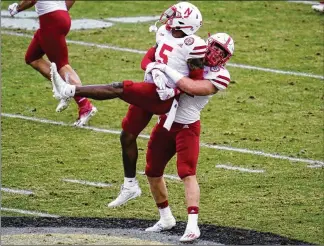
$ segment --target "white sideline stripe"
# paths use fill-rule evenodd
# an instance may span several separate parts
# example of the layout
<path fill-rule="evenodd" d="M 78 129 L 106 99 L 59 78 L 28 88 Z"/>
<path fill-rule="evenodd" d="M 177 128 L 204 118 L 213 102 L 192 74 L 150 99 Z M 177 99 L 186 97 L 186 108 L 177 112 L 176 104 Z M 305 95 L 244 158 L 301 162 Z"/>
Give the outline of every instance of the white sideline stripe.
<path fill-rule="evenodd" d="M 19 213 L 24 214 L 34 215 L 42 217 L 47 217 L 58 218 L 61 216 L 49 214 L 46 213 L 42 213 L 34 211 L 23 210 L 19 209 L 7 208 L 1 207 L 2 212 L 3 211 Z"/>
<path fill-rule="evenodd" d="M 32 191 L 26 190 L 13 189 L 9 188 L 1 188 L 1 191 L 12 193 L 20 194 L 25 195 L 29 195 L 34 194 Z"/>
<path fill-rule="evenodd" d="M 223 146 L 200 143 L 200 146 L 210 148 L 222 150 L 234 151 L 235 152 L 246 153 L 250 154 L 263 156 L 265 157 L 269 157 L 277 159 L 287 160 L 295 162 L 301 162 L 311 164 L 319 164 L 324 165 L 324 162 L 319 160 L 313 160 L 309 159 L 297 158 L 275 154 L 267 153 L 261 151 L 257 151 L 253 150 L 243 149 L 232 147 Z"/>
<path fill-rule="evenodd" d="M 227 165 L 216 165 L 216 168 L 219 168 L 231 170 L 237 170 L 243 172 L 258 173 L 262 173 L 265 171 L 263 170 L 250 169 L 233 166 Z"/>
<path fill-rule="evenodd" d="M 167 178 L 174 180 L 181 180 L 178 176 L 174 175 L 163 174 L 164 177 Z M 139 171 L 136 173 L 143 175 L 145 175 L 145 172 L 141 171 Z"/>
<path fill-rule="evenodd" d="M 93 182 L 82 180 L 65 179 L 64 179 L 62 179 L 62 181 L 81 184 L 92 186 L 101 187 L 110 187 L 113 185 L 111 184 L 97 182 Z"/>
<path fill-rule="evenodd" d="M 319 4 L 319 2 L 317 1 L 300 1 L 288 0 L 288 2 L 293 3 L 300 3 L 312 5 Z"/>
<path fill-rule="evenodd" d="M 315 75 L 301 72 L 285 71 L 272 69 L 266 68 L 257 67 L 248 65 L 238 64 L 228 63 L 227 65 L 229 66 L 246 69 L 257 70 L 261 71 L 274 73 L 281 74 L 285 74 L 298 76 L 305 77 L 310 77 L 320 79 L 324 79 L 324 76 L 319 75 Z"/>
<path fill-rule="evenodd" d="M 244 153 L 255 155 L 256 155 L 278 159 L 287 160 L 295 162 L 301 162 L 305 163 L 319 165 L 317 164 L 324 165 L 323 161 L 307 159 L 288 157 L 290 156 L 285 156 L 274 154 L 266 153 L 261 151 L 257 151 L 245 149 L 215 145 L 212 145 L 204 143 L 200 143 L 200 146 L 203 147 L 214 149 L 231 151 L 235 152 Z M 20 115 L 11 114 L 5 113 L 1 113 L 1 116 L 5 117 L 14 118 L 49 124 L 74 127 L 73 124 L 69 124 L 62 122 L 57 122 L 52 120 L 42 119 L 31 117 Z M 98 128 L 87 126 L 83 126 L 85 127 L 78 127 L 99 132 L 115 134 L 119 134 L 122 132 L 121 131 Z M 139 135 L 139 137 L 149 139 L 149 135 Z"/>
<path fill-rule="evenodd" d="M 286 71 L 259 67 L 241 64 L 229 63 L 227 63 L 227 67 L 228 66 L 245 69 L 256 70 L 280 74 L 285 74 L 297 76 L 315 78 L 324 80 L 324 76 L 320 75 L 316 75 L 307 73 L 290 71 Z M 146 52 L 147 51 L 135 50 L 137 49 L 121 48 L 116 46 L 100 44 L 91 43 L 80 41 L 67 40 L 67 43 L 76 44 L 91 47 L 92 47 L 115 50 L 119 51 L 123 51 L 140 54 L 145 54 Z M 22 37 L 27 37 L 32 38 L 33 36 L 26 34 L 7 31 L 1 31 L 2 34 L 4 34 Z"/>
<path fill-rule="evenodd" d="M 309 165 L 306 167 L 311 168 L 324 168 L 324 165 L 319 164 L 317 165 Z"/>

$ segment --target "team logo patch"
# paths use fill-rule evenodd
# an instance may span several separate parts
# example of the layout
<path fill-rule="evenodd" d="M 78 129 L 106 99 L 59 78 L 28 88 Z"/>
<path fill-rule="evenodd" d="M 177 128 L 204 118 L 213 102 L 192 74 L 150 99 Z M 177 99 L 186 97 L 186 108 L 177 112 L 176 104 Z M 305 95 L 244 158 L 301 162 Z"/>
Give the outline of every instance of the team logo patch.
<path fill-rule="evenodd" d="M 184 41 L 185 44 L 188 45 L 188 46 L 193 44 L 194 42 L 194 38 L 190 37 L 187 37 Z"/>
<path fill-rule="evenodd" d="M 211 67 L 210 70 L 210 71 L 215 72 L 219 72 L 220 71 L 220 67 L 216 66 L 215 67 Z"/>

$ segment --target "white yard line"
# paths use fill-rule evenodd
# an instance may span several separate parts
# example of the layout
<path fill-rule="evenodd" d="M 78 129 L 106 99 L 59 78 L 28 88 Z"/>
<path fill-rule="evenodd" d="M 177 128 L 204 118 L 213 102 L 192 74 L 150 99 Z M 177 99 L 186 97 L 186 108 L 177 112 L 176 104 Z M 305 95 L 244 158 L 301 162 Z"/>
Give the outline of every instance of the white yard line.
<path fill-rule="evenodd" d="M 324 165 L 322 164 L 318 164 L 316 165 L 309 165 L 306 167 L 311 168 L 324 168 Z"/>
<path fill-rule="evenodd" d="M 14 193 L 24 195 L 29 195 L 34 194 L 32 191 L 26 190 L 15 189 L 7 188 L 1 188 L 1 191 L 10 193 Z"/>
<path fill-rule="evenodd" d="M 310 164 L 319 164 L 324 165 L 324 162 L 319 160 L 313 160 L 309 159 L 297 158 L 275 154 L 267 153 L 261 151 L 257 151 L 253 150 L 245 149 L 230 147 L 225 146 L 213 145 L 201 143 L 200 146 L 204 147 L 217 149 L 222 150 L 226 150 L 236 152 L 244 153 L 269 157 L 277 159 L 282 159 L 291 161 L 296 162 L 302 162 Z"/>
<path fill-rule="evenodd" d="M 181 180 L 180 177 L 179 177 L 175 175 L 163 174 L 164 177 L 169 179 L 176 180 L 180 181 Z M 145 175 L 145 172 L 141 171 L 139 171 L 136 173 L 143 175 Z"/>
<path fill-rule="evenodd" d="M 49 214 L 45 213 L 41 213 L 36 211 L 31 211 L 18 209 L 8 208 L 1 207 L 1 211 L 11 212 L 23 214 L 34 215 L 42 217 L 47 217 L 58 218 L 61 216 Z"/>
<path fill-rule="evenodd" d="M 287 160 L 295 162 L 299 162 L 311 164 L 316 165 L 324 165 L 324 162 L 319 160 L 315 160 L 299 158 L 294 158 L 292 157 L 275 154 L 267 153 L 260 151 L 255 151 L 253 150 L 236 148 L 227 146 L 213 145 L 208 144 L 204 143 L 200 143 L 200 146 L 212 149 L 225 150 L 235 152 L 245 153 L 249 154 L 256 155 L 273 158 L 278 159 Z M 62 122 L 57 122 L 52 120 L 42 119 L 20 115 L 11 114 L 5 113 L 1 113 L 1 117 L 6 117 L 27 120 L 42 123 L 73 127 L 73 124 L 69 124 Z M 93 131 L 119 135 L 121 132 L 118 130 L 112 130 L 93 127 L 87 126 L 83 127 L 80 128 L 84 129 L 91 130 Z M 147 139 L 149 138 L 149 135 L 144 135 L 140 134 L 139 137 Z"/>
<path fill-rule="evenodd" d="M 288 0 L 288 2 L 293 3 L 300 3 L 304 4 L 313 5 L 319 4 L 319 1 L 300 1 Z"/>
<path fill-rule="evenodd" d="M 244 168 L 228 165 L 217 165 L 214 167 L 219 168 L 231 170 L 237 170 L 242 172 L 257 173 L 262 173 L 266 171 L 262 170 L 250 169 Z"/>
<path fill-rule="evenodd" d="M 227 63 L 227 66 L 245 69 L 256 70 L 273 73 L 281 74 L 285 74 L 303 77 L 307 77 L 319 79 L 324 80 L 324 76 L 320 75 L 316 75 L 307 73 L 290 71 L 278 70 L 277 69 L 265 68 L 253 66 L 248 65 L 231 63 Z M 108 49 L 127 52 L 140 54 L 144 54 L 147 52 L 145 51 L 137 50 L 135 49 L 123 48 L 111 45 L 99 44 L 80 41 L 67 40 L 67 43 L 75 44 L 84 46 L 100 48 L 104 49 Z M 19 33 L 8 31 L 1 31 L 1 34 L 11 35 L 15 36 L 32 38 L 34 36 L 30 35 L 21 33 Z"/>
<path fill-rule="evenodd" d="M 76 183 L 86 185 L 98 187 L 110 187 L 113 185 L 111 184 L 97 182 L 93 182 L 82 180 L 67 179 L 63 179 L 61 180 L 65 182 Z"/>

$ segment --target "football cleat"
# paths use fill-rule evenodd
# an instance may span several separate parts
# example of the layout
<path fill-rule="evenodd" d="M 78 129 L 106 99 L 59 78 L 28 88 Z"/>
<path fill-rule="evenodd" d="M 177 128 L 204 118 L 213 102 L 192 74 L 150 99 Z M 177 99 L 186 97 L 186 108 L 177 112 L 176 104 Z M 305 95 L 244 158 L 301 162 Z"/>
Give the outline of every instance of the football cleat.
<path fill-rule="evenodd" d="M 95 107 L 89 102 L 84 106 L 80 108 L 79 109 L 79 116 L 77 120 L 74 124 L 74 126 L 76 126 L 80 127 L 86 125 L 90 119 L 90 118 L 94 116 L 97 112 L 98 111 L 96 107 Z"/>
<path fill-rule="evenodd" d="M 312 8 L 313 10 L 324 13 L 324 4 L 320 3 L 321 4 L 313 5 Z"/>
<path fill-rule="evenodd" d="M 70 101 L 70 98 L 66 98 L 68 99 L 61 99 L 56 109 L 56 112 L 61 112 L 65 110 L 69 105 Z M 67 72 L 65 75 L 65 82 L 69 84 L 70 84 L 69 74 Z"/>
<path fill-rule="evenodd" d="M 176 224 L 176 221 L 174 217 L 172 215 L 172 217 L 160 219 L 157 223 L 153 225 L 153 226 L 146 229 L 145 230 L 145 231 L 150 232 L 159 232 L 172 229 Z"/>
<path fill-rule="evenodd" d="M 141 194 L 141 190 L 138 184 L 137 182 L 137 184 L 131 187 L 126 187 L 123 185 L 122 184 L 120 192 L 118 196 L 114 201 L 110 202 L 107 206 L 110 208 L 112 208 L 120 206 L 124 204 L 128 201 L 135 198 L 140 196 Z"/>
<path fill-rule="evenodd" d="M 184 235 L 180 238 L 180 242 L 190 242 L 200 237 L 200 230 L 198 226 L 197 227 L 193 229 L 191 228 L 186 228 Z"/>
<path fill-rule="evenodd" d="M 61 112 L 66 109 L 69 105 L 71 98 L 62 98 L 59 103 L 56 109 L 56 112 Z"/>
<path fill-rule="evenodd" d="M 67 83 L 62 79 L 60 75 L 57 71 L 57 68 L 55 63 L 51 63 L 51 69 L 50 73 L 51 75 L 51 79 L 53 90 L 54 95 L 52 96 L 54 97 L 58 100 L 65 99 L 69 98 L 73 96 L 73 91 L 75 91 L 75 86 Z"/>

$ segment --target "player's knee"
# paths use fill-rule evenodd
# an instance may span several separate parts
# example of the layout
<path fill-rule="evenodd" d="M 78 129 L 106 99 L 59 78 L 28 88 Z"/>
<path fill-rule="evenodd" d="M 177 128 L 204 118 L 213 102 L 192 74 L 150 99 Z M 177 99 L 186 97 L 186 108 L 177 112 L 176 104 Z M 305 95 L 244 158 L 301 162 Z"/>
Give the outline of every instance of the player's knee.
<path fill-rule="evenodd" d="M 153 165 L 147 164 L 145 168 L 145 173 L 147 177 L 152 177 L 150 178 L 157 177 L 161 177 L 163 175 L 163 171 L 157 170 L 152 167 L 152 166 Z"/>
<path fill-rule="evenodd" d="M 122 147 L 126 147 L 131 145 L 136 142 L 137 136 L 133 135 L 133 134 L 123 130 L 120 135 L 120 140 Z"/>
<path fill-rule="evenodd" d="M 196 175 L 196 169 L 195 165 L 189 165 L 183 164 L 185 165 L 178 165 L 177 172 L 178 170 L 178 176 L 182 179 L 189 176 Z"/>
<path fill-rule="evenodd" d="M 30 60 L 28 56 L 27 55 L 26 53 L 25 58 L 25 62 L 28 66 L 30 64 Z"/>
<path fill-rule="evenodd" d="M 32 57 L 27 53 L 25 55 L 25 62 L 28 66 L 29 65 L 33 66 L 33 63 L 36 63 L 37 61 L 38 60 Z"/>

